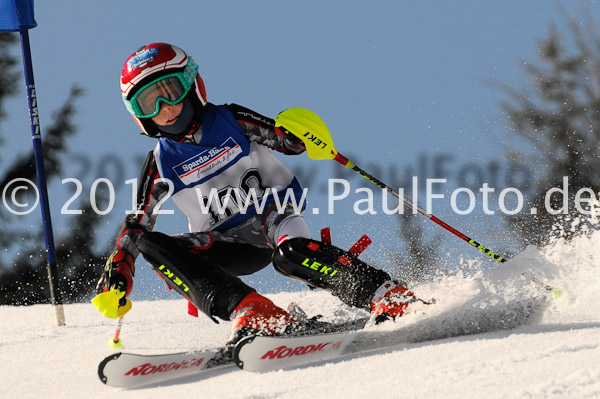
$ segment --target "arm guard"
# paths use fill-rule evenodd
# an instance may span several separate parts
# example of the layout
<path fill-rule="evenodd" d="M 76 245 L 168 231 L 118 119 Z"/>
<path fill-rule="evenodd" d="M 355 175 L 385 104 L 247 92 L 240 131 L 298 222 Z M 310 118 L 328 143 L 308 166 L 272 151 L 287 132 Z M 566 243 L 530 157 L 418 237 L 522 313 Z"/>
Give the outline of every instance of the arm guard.
<path fill-rule="evenodd" d="M 236 104 L 228 104 L 227 106 L 241 126 L 249 140 L 266 146 L 269 148 L 287 155 L 297 155 L 302 153 L 306 150 L 301 140 L 292 135 L 278 135 L 275 129 L 275 123 L 273 119 L 266 117 L 251 110 Z"/>

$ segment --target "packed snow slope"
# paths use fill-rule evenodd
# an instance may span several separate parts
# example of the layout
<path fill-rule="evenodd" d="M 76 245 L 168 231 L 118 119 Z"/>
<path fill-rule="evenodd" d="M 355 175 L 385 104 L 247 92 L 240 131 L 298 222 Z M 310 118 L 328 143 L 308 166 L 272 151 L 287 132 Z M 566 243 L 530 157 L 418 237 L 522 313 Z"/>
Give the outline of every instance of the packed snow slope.
<path fill-rule="evenodd" d="M 428 313 L 451 311 L 474 301 L 484 307 L 545 294 L 544 290 L 520 277 L 524 270 L 546 283 L 565 289 L 561 298 L 551 300 L 541 322 L 515 329 L 436 340 L 359 354 L 334 361 L 294 369 L 258 374 L 231 368 L 212 371 L 166 384 L 128 390 L 104 386 L 97 377 L 97 364 L 113 351 L 106 345 L 114 332 L 115 322 L 104 318 L 89 303 L 65 306 L 66 327 L 55 327 L 51 306 L 0 307 L 2 339 L 0 343 L 0 398 L 145 398 L 361 398 L 600 398 L 600 257 L 596 249 L 600 247 L 600 231 L 570 242 L 558 240 L 542 250 L 529 248 L 510 261 L 486 272 L 466 267 L 471 272 L 439 277 L 434 281 L 412 287 L 423 298 L 435 298 L 437 302 Z M 124 350 L 140 353 L 159 353 L 197 349 L 221 344 L 227 335 L 228 323 L 215 324 L 205 317 L 193 318 L 186 314 L 186 302 L 182 300 L 137 301 L 125 320 L 122 332 Z M 347 307 L 322 290 L 269 295 L 278 305 L 284 306 L 293 301 L 301 305 L 309 315 L 322 314 L 329 320 L 339 320 L 365 314 Z M 411 314 L 397 322 L 398 328 L 428 315 Z"/>

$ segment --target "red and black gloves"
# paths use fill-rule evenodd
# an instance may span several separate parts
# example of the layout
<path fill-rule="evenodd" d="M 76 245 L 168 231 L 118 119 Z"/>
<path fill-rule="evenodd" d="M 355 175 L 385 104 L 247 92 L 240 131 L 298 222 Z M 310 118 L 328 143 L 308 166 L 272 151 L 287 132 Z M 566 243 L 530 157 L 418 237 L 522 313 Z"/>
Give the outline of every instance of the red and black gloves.
<path fill-rule="evenodd" d="M 125 251 L 119 250 L 112 254 L 108 260 L 101 278 L 98 283 L 97 287 L 98 295 L 91 300 L 95 307 L 106 317 L 115 318 L 124 316 L 132 307 L 131 301 L 125 298 L 131 293 L 133 284 L 134 264 L 133 258 Z"/>
<path fill-rule="evenodd" d="M 133 285 L 133 278 L 135 271 L 134 260 L 125 250 L 118 250 L 111 255 L 107 261 L 103 274 L 97 285 L 97 292 L 100 293 L 108 291 L 113 288 L 125 293 L 125 295 L 122 299 L 123 302 L 126 297 L 130 295 Z"/>

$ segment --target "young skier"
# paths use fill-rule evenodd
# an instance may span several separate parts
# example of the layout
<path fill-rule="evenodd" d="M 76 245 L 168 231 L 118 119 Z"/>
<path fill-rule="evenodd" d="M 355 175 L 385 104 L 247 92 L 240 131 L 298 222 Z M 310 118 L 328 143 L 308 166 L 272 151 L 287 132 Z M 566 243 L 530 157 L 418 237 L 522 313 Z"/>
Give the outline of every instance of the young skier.
<path fill-rule="evenodd" d="M 165 43 L 153 43 L 140 48 L 127 59 L 121 75 L 121 88 L 124 104 L 145 135 L 159 140 L 148 156 L 141 174 L 136 212 L 127 216 L 98 285 L 98 296 L 92 301 L 105 316 L 115 318 L 124 315 L 132 306 L 127 298 L 132 291 L 136 257 L 141 253 L 153 269 L 177 292 L 189 300 L 193 306 L 213 319 L 233 320 L 228 341 L 232 343 L 249 334 L 269 335 L 286 333 L 301 328 L 301 323 L 243 282 L 238 276 L 253 274 L 272 263 L 277 271 L 289 277 L 305 281 L 312 286 L 327 289 L 348 305 L 371 310 L 371 324 L 401 316 L 410 302 L 417 301 L 413 294 L 387 274 L 364 263 L 351 253 L 311 238 L 302 214 L 295 207 L 301 202 L 302 188 L 290 170 L 271 153 L 269 149 L 288 155 L 301 154 L 305 149 L 302 141 L 283 128 L 275 128 L 274 120 L 236 104 L 216 105 L 207 102 L 206 90 L 197 65 L 181 48 Z M 169 195 L 189 219 L 189 233 L 171 236 L 152 231 L 162 202 Z M 240 201 L 253 204 L 244 211 Z M 253 205 L 265 204 L 263 209 Z"/>

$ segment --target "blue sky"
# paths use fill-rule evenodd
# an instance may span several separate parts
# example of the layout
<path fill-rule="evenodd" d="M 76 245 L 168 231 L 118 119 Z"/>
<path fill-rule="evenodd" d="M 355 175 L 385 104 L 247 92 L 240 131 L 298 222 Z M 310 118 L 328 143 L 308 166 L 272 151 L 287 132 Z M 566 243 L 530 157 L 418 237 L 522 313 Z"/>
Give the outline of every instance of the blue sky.
<path fill-rule="evenodd" d="M 338 150 L 392 186 L 411 172 L 426 178 L 436 167 L 444 169 L 450 183 L 443 190 L 452 190 L 459 175 L 475 178 L 478 172 L 487 180 L 494 179 L 499 189 L 506 185 L 509 172 L 503 156 L 505 148 L 520 145 L 508 133 L 508 125 L 497 105 L 504 95 L 488 83 L 489 79 L 520 87 L 526 82 L 522 60 L 535 60 L 538 40 L 547 34 L 550 22 L 564 27 L 561 7 L 568 15 L 600 17 L 599 5 L 594 1 L 397 1 L 285 1 L 159 2 L 138 0 L 94 2 L 67 0 L 58 2 L 37 1 L 34 8 L 38 26 L 30 34 L 42 129 L 50 123 L 51 113 L 65 100 L 72 85 L 79 84 L 86 90 L 75 121 L 80 132 L 70 145 L 72 157 L 64 177 L 81 177 L 89 185 L 97 177 L 110 177 L 118 193 L 115 209 L 105 220 L 106 235 L 113 233 L 131 203 L 131 188 L 124 180 L 138 177 L 142 160 L 155 142 L 137 134 L 138 129 L 121 102 L 118 81 L 123 62 L 138 46 L 156 41 L 168 41 L 185 49 L 198 63 L 211 103 L 239 103 L 271 117 L 289 107 L 305 107 L 317 112 L 329 127 Z M 324 188 L 329 177 L 349 177 L 355 184 L 361 180 L 331 161 L 312 161 L 304 156 L 283 160 L 302 175 L 312 191 L 308 208 L 319 207 L 319 216 L 307 211 L 306 218 L 315 236 L 321 227 L 332 225 L 335 243 L 346 248 L 366 232 L 376 242 L 366 256 L 376 260 L 384 250 L 401 246 L 395 235 L 396 221 L 392 216 L 356 216 L 352 211 L 352 196 L 331 215 L 325 214 L 327 199 Z M 511 245 L 499 232 L 497 219 L 479 215 L 466 217 L 452 213 L 447 199 L 434 204 L 434 214 L 492 247 Z M 25 95 L 9 102 L 10 119 L 1 125 L 6 142 L 3 154 L 18 154 L 31 146 Z M 54 221 L 58 236 L 66 223 L 59 210 L 74 188 L 57 184 L 50 186 Z M 156 227 L 169 233 L 186 231 L 186 222 L 182 217 L 165 215 Z M 463 248 L 464 255 L 478 257 L 478 252 L 449 238 L 447 246 Z M 440 228 L 427 226 L 431 234 Z M 172 201 L 164 206 L 173 210 Z"/>

